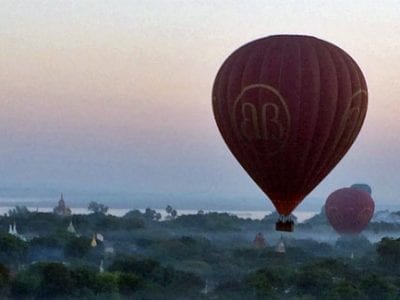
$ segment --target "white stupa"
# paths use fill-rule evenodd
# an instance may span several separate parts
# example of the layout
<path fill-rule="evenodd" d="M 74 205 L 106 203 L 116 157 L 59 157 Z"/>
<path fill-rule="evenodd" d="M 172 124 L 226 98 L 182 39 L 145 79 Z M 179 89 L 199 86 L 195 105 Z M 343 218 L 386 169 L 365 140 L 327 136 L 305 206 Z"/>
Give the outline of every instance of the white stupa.
<path fill-rule="evenodd" d="M 99 268 L 99 272 L 102 273 L 104 272 L 104 269 L 103 260 L 101 260 Z"/>
<path fill-rule="evenodd" d="M 96 235 L 96 239 L 99 241 L 104 242 L 104 237 L 101 233 L 97 233 Z"/>
<path fill-rule="evenodd" d="M 206 279 L 205 284 L 205 286 L 201 291 L 202 294 L 207 295 L 209 293 L 208 280 L 209 279 Z"/>
<path fill-rule="evenodd" d="M 71 220 L 68 226 L 67 231 L 73 234 L 76 234 L 76 231 L 73 225 L 73 224 Z"/>
<path fill-rule="evenodd" d="M 8 233 L 12 235 L 14 235 L 13 229 L 13 225 L 11 224 L 9 225 L 9 229 Z"/>
<path fill-rule="evenodd" d="M 280 253 L 286 253 L 286 249 L 283 239 L 282 235 L 276 247 L 275 252 Z"/>
<path fill-rule="evenodd" d="M 94 234 L 91 242 L 91 246 L 93 247 L 96 247 L 97 245 L 97 243 L 95 235 Z"/>
<path fill-rule="evenodd" d="M 14 221 L 14 223 L 9 225 L 9 231 L 8 233 L 15 236 L 18 236 L 18 233 L 16 228 L 16 224 Z"/>
<path fill-rule="evenodd" d="M 8 233 L 24 241 L 26 241 L 26 238 L 23 236 L 19 234 L 18 234 L 16 226 L 16 225 L 15 221 L 14 223 L 9 225 L 9 231 Z"/>

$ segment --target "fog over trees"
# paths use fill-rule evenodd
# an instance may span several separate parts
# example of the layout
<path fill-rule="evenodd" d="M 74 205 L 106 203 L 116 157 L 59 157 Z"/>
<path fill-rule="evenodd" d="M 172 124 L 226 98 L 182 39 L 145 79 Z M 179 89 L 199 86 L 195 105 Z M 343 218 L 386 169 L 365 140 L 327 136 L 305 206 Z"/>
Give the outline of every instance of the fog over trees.
<path fill-rule="evenodd" d="M 395 299 L 400 290 L 400 254 L 399 223 L 382 221 L 384 212 L 378 212 L 375 219 L 362 234 L 355 236 L 338 236 L 327 222 L 323 212 L 304 222 L 296 224 L 295 232 L 282 234 L 274 230 L 276 214 L 267 215 L 263 220 L 244 219 L 225 213 L 206 213 L 200 210 L 197 214 L 179 216 L 172 213 L 176 208 L 168 207 L 169 217 L 162 220 L 156 212 L 149 208 L 143 212 L 132 210 L 122 217 L 111 216 L 98 209 L 87 215 L 62 216 L 52 213 L 32 212 L 23 207 L 16 207 L 7 215 L 0 217 L 0 289 L 2 297 L 36 299 L 56 298 L 115 299 L 133 298 L 138 299 Z M 385 218 L 393 220 L 398 213 L 387 213 Z"/>

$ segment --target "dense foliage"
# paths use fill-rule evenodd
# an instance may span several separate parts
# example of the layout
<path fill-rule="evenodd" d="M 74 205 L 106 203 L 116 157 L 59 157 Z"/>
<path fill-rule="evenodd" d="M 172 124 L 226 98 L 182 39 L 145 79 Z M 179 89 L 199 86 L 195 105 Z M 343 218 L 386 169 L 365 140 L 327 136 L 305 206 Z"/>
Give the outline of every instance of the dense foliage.
<path fill-rule="evenodd" d="M 23 299 L 74 299 L 78 298 L 93 299 L 314 299 L 397 299 L 400 294 L 400 239 L 385 237 L 372 244 L 365 236 L 351 237 L 337 237 L 326 225 L 323 215 L 317 216 L 310 221 L 299 226 L 294 234 L 282 237 L 272 230 L 275 218 L 271 216 L 258 220 L 243 219 L 227 214 L 200 212 L 196 215 L 177 216 L 170 207 L 166 220 L 161 221 L 160 215 L 150 208 L 143 212 L 134 209 L 122 217 L 111 216 L 98 211 L 88 215 L 59 216 L 49 213 L 30 212 L 22 207 L 10 211 L 9 216 L 0 217 L 0 227 L 3 232 L 0 236 L 0 298 Z M 251 243 L 258 232 L 264 232 L 266 239 L 266 246 L 256 247 Z M 276 253 L 275 246 L 281 238 L 285 244 L 287 253 Z M 316 229 L 325 236 L 331 236 L 331 239 L 310 239 Z M 18 235 L 7 234 L 10 224 L 17 224 Z M 72 222 L 76 232 L 66 230 Z"/>

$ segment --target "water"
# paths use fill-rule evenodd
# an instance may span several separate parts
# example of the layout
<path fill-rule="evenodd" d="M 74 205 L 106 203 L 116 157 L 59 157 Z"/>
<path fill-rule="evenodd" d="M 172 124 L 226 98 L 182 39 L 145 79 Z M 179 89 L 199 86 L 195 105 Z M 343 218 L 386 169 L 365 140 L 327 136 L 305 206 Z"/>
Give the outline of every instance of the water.
<path fill-rule="evenodd" d="M 222 211 L 218 210 L 202 210 L 206 213 L 211 212 L 226 213 L 234 215 L 244 219 L 249 218 L 255 220 L 261 220 L 267 215 L 271 214 L 271 211 L 265 211 L 251 210 L 247 211 L 241 210 Z M 317 214 L 317 212 L 305 211 L 299 211 L 294 213 L 299 223 L 303 222 Z M 127 208 L 109 208 L 107 213 L 115 216 L 120 217 L 124 216 L 128 212 L 133 209 Z M 52 212 L 54 208 L 50 207 L 32 207 L 28 206 L 29 211 L 48 212 Z M 89 214 L 90 212 L 87 208 L 79 207 L 71 208 L 72 214 Z M 198 210 L 189 210 L 181 209 L 183 210 L 177 210 L 178 217 L 180 215 L 188 215 L 197 214 Z M 8 210 L 15 208 L 14 206 L 2 206 L 0 209 L 0 215 L 8 214 Z M 165 209 L 153 209 L 160 214 L 164 220 L 167 215 Z M 146 209 L 138 209 L 143 213 Z"/>

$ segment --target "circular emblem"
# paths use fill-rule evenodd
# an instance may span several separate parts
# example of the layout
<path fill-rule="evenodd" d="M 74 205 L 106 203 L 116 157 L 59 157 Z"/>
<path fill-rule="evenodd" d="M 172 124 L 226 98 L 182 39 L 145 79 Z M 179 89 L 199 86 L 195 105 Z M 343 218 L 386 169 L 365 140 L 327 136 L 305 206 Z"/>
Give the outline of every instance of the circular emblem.
<path fill-rule="evenodd" d="M 238 137 L 241 142 L 248 143 L 255 145 L 258 151 L 271 155 L 278 153 L 285 145 L 289 137 L 290 121 L 290 116 L 288 108 L 284 99 L 276 89 L 271 86 L 262 84 L 256 84 L 245 87 L 236 99 L 233 106 L 232 122 Z"/>

